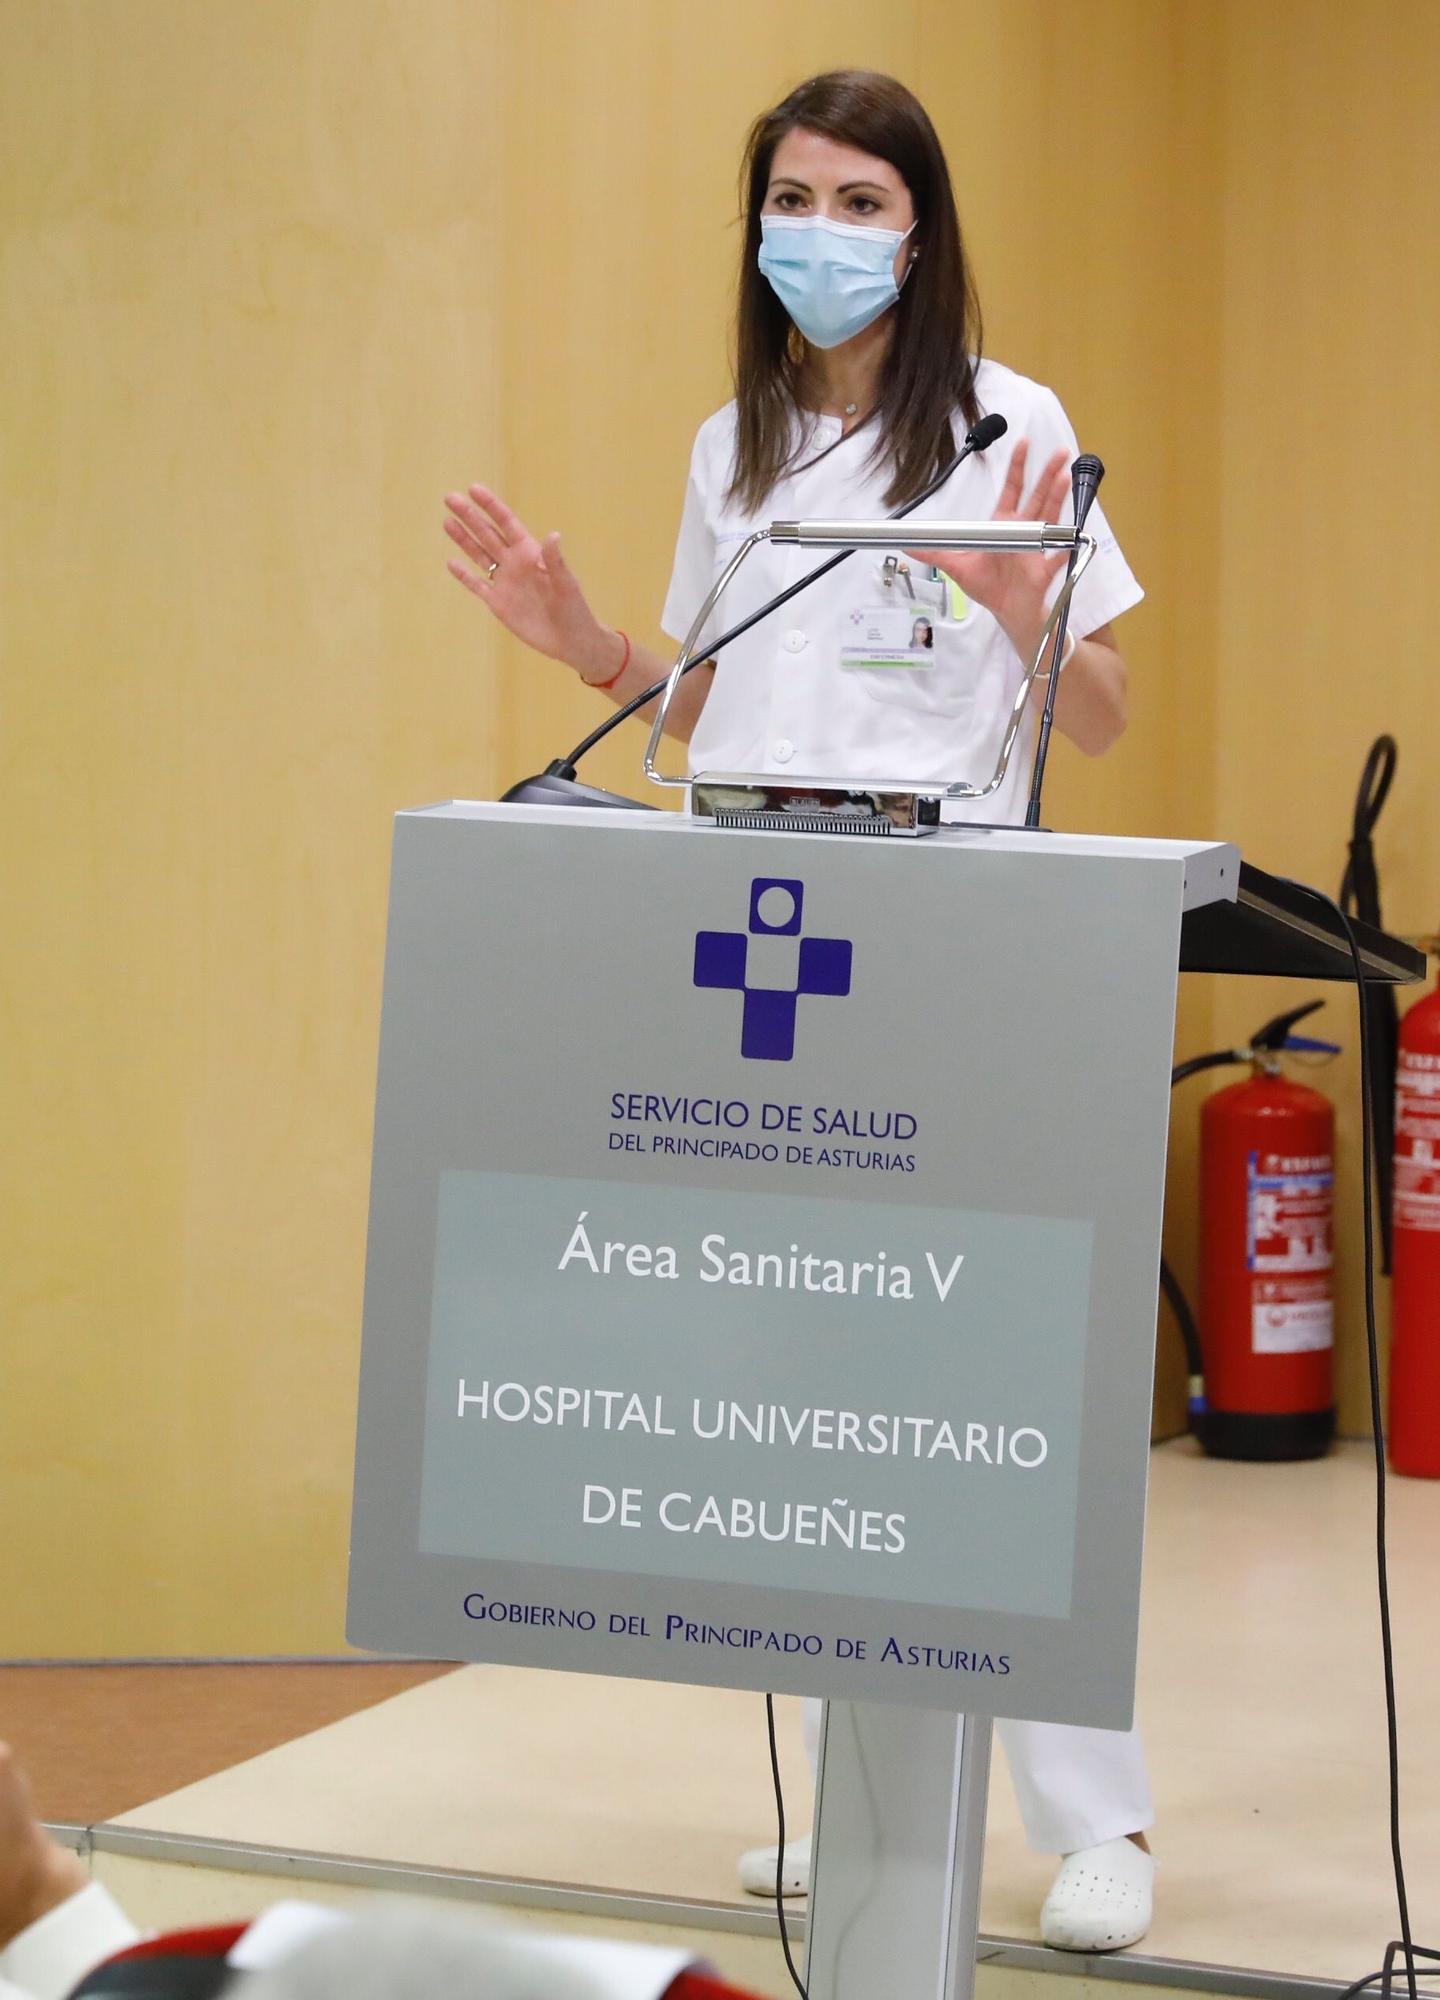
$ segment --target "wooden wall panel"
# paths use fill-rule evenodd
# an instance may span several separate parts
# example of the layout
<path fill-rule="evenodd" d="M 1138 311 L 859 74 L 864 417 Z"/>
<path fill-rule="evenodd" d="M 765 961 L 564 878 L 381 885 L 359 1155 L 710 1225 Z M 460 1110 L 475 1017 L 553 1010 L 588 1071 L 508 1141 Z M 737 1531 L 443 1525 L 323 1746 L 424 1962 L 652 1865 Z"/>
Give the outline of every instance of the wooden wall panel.
<path fill-rule="evenodd" d="M 48 0 L 3 8 L 0 343 L 6 355 L 0 592 L 5 716 L 0 771 L 6 950 L 0 977 L 6 1044 L 3 1172 L 0 1655 L 299 1650 L 338 1643 L 389 816 L 398 805 L 493 784 L 498 691 L 493 641 L 471 626 L 457 648 L 436 563 L 443 465 L 459 431 L 483 442 L 496 432 L 498 338 L 490 299 L 474 282 L 498 257 L 498 216 L 466 195 L 493 144 L 484 67 L 454 61 L 486 19 L 483 6 L 428 5 L 423 33 L 402 7 L 266 4 L 228 12 L 164 0 Z"/>

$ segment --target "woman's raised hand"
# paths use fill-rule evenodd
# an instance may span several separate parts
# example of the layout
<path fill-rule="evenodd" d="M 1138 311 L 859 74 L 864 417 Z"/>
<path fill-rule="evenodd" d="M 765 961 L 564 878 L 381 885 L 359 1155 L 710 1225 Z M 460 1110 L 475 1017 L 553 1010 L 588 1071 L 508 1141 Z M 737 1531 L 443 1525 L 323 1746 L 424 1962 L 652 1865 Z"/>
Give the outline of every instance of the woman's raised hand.
<path fill-rule="evenodd" d="M 1023 656 L 1028 654 L 1037 642 L 1046 618 L 1045 600 L 1051 579 L 1066 560 L 1066 555 L 917 550 L 907 552 L 937 567 L 954 581 L 966 596 L 989 610 Z M 1022 500 L 1029 441 L 1023 438 L 1016 443 L 992 519 L 999 521 L 1037 521 L 1058 523 L 1070 493 L 1070 456 L 1064 449 L 1056 452 L 1048 460 L 1027 497 Z"/>
<path fill-rule="evenodd" d="M 468 590 L 481 599 L 506 628 L 533 649 L 570 665 L 585 678 L 586 663 L 604 662 L 617 636 L 595 618 L 575 577 L 563 558 L 558 532 L 538 541 L 508 506 L 484 486 L 472 485 L 466 493 L 447 493 L 445 530 L 466 560 L 450 559 L 446 567 Z"/>

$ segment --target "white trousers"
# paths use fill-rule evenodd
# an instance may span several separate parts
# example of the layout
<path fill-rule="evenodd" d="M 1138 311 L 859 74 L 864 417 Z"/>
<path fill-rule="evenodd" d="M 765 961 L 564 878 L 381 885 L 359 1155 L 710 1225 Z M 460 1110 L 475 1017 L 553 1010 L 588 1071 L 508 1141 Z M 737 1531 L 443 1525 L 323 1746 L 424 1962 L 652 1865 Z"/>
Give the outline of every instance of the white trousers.
<path fill-rule="evenodd" d="M 1154 1810 L 1139 1730 L 1117 1731 L 1001 1718 L 995 1728 L 1004 1750 L 1029 1847 L 1040 1853 L 1066 1854 L 1149 1828 L 1154 1822 Z M 813 1770 L 817 1756 L 822 1705 L 817 1699 L 804 1702 L 804 1735 Z"/>

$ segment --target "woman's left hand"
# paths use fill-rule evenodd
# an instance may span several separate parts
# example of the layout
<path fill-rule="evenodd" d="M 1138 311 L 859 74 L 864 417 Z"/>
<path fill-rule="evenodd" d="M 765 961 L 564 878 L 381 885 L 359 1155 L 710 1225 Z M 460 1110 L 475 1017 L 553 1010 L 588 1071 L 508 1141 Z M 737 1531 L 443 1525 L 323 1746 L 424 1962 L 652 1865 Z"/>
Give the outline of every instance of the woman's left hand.
<path fill-rule="evenodd" d="M 905 552 L 947 574 L 969 598 L 989 610 L 1023 658 L 1028 658 L 1037 644 L 1046 619 L 1046 595 L 1053 576 L 1066 562 L 1066 555 L 974 552 L 914 549 Z M 1071 488 L 1069 454 L 1062 449 L 1051 456 L 1027 497 L 1021 499 L 1028 456 L 1028 440 L 1022 438 L 1016 443 L 992 520 L 1059 522 Z"/>

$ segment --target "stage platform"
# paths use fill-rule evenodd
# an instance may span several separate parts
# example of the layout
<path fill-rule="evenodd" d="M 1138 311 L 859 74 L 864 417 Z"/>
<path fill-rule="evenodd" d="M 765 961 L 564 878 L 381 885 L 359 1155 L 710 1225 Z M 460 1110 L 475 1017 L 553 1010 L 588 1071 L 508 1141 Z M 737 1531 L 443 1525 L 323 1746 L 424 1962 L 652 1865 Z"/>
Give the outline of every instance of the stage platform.
<path fill-rule="evenodd" d="M 1346 1444 L 1325 1461 L 1268 1467 L 1208 1462 L 1185 1440 L 1154 1451 L 1139 1701 L 1160 1817 L 1152 1838 L 1160 1864 L 1155 1925 L 1141 1948 L 1102 1960 L 1046 1952 L 1036 1944 L 1036 1915 L 1054 1863 L 1025 1850 L 1002 1758 L 996 1753 L 982 1908 L 981 2000 L 1030 2000 L 1036 1979 L 1062 1978 L 1312 2000 L 1375 1968 L 1397 1927 L 1388 1848 L 1385 1739 L 1373 1548 L 1373 1468 L 1367 1445 Z M 737 1851 L 774 1837 L 762 1699 L 752 1694 L 494 1668 L 455 1670 L 93 1827 L 66 1830 L 142 1923 L 163 1924 L 254 1909 L 281 1892 L 341 1902 L 377 1890 L 477 1900 L 518 1921 L 687 1941 L 761 1994 L 788 1993 L 772 1909 L 737 1890 Z M 1440 1483 L 1390 1482 L 1392 1590 L 1400 1696 L 1404 1829 L 1415 1940 L 1440 1947 L 1440 1591 Z M 811 1798 L 795 1702 L 781 1703 L 788 1808 L 793 1826 L 806 1828 Z"/>

